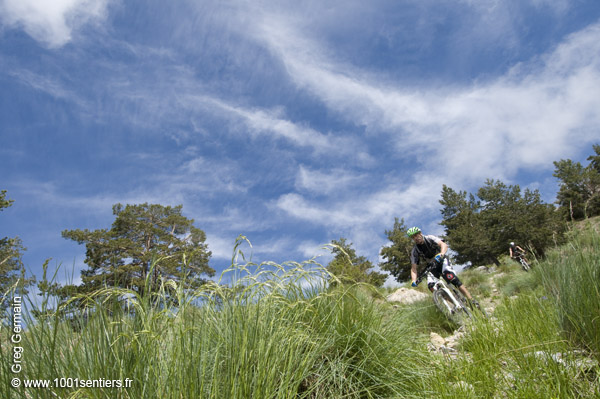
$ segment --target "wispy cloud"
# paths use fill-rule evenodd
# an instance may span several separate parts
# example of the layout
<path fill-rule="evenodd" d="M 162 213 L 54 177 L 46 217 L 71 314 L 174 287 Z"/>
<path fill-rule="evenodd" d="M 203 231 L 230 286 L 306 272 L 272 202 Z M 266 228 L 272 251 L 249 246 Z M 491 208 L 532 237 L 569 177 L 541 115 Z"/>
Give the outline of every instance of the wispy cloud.
<path fill-rule="evenodd" d="M 384 185 L 373 192 L 356 188 L 351 191 L 347 191 L 343 199 L 335 200 L 328 198 L 324 200 L 312 200 L 295 193 L 283 194 L 278 200 L 276 205 L 285 212 L 299 219 L 309 221 L 313 224 L 325 226 L 338 231 L 358 226 L 379 225 L 388 222 L 399 215 L 409 218 L 425 212 L 430 212 L 438 207 L 437 201 L 433 199 L 439 196 L 443 180 L 425 174 L 426 184 L 421 180 L 408 184 L 398 181 Z"/>
<path fill-rule="evenodd" d="M 95 193 L 90 195 L 70 193 L 64 191 L 65 187 L 61 184 L 56 182 L 43 182 L 31 180 L 24 180 L 14 185 L 29 198 L 25 202 L 31 202 L 36 203 L 38 199 L 43 198 L 43 206 L 36 210 L 45 212 L 49 209 L 56 209 L 57 211 L 54 216 L 46 214 L 46 218 L 63 216 L 67 219 L 85 214 L 89 220 L 102 217 L 110 213 L 113 205 L 117 203 L 131 204 L 149 202 L 153 202 L 151 196 L 146 192 L 139 191 L 136 193 L 133 189 L 131 192 L 118 194 L 110 193 Z M 69 210 L 69 212 L 64 212 L 64 210 Z"/>
<path fill-rule="evenodd" d="M 303 191 L 319 195 L 323 195 L 327 196 L 338 193 L 344 195 L 349 190 L 367 180 L 367 175 L 363 173 L 350 171 L 340 168 L 335 168 L 329 171 L 315 170 L 300 164 L 297 174 L 295 186 L 299 191 Z"/>
<path fill-rule="evenodd" d="M 25 85 L 26 85 L 35 90 L 43 92 L 57 99 L 80 103 L 82 101 L 75 92 L 67 88 L 60 82 L 50 76 L 38 74 L 26 69 L 20 68 L 12 68 L 6 72 L 15 79 Z"/>
<path fill-rule="evenodd" d="M 346 191 L 345 199 L 312 199 L 295 192 L 280 196 L 277 206 L 293 217 L 319 224 L 332 231 L 351 231 L 354 238 L 360 237 L 363 245 L 396 215 L 414 220 L 436 213 L 440 206 L 438 201 L 442 183 L 463 188 L 479 185 L 487 178 L 511 179 L 520 169 L 553 167 L 551 162 L 587 143 L 600 139 L 600 133 L 593 129 L 600 121 L 600 54 L 600 25 L 594 25 L 570 36 L 550 52 L 514 67 L 505 75 L 494 80 L 466 87 L 428 88 L 409 90 L 380 81 L 347 65 L 338 63 L 326 56 L 331 50 L 322 48 L 293 29 L 293 25 L 278 26 L 276 22 L 268 24 L 268 33 L 262 37 L 287 66 L 292 79 L 316 95 L 333 111 L 345 116 L 358 125 L 366 124 L 371 137 L 394 142 L 400 157 L 416 157 L 417 163 L 412 166 L 420 172 L 409 181 L 383 181 Z M 325 175 L 300 169 L 296 186 L 306 188 L 321 184 L 326 192 Z"/>
<path fill-rule="evenodd" d="M 357 125 L 366 125 L 373 134 L 391 136 L 400 151 L 412 150 L 426 154 L 422 159 L 423 163 L 451 175 L 462 174 L 464 178 L 480 179 L 486 176 L 506 176 L 512 174 L 521 167 L 547 165 L 564 151 L 574 137 L 585 139 L 580 133 L 597 124 L 600 117 L 600 98 L 592 93 L 598 93 L 600 77 L 600 25 L 594 25 L 569 37 L 549 54 L 517 66 L 506 75 L 493 81 L 468 87 L 451 87 L 439 90 L 434 88 L 414 90 L 408 90 L 382 82 L 348 65 L 338 63 L 327 57 L 328 51 L 295 30 L 294 26 L 271 20 L 265 27 L 263 39 L 287 66 L 291 77 L 300 86 L 308 89 L 321 99 L 329 108 L 348 118 Z"/>
<path fill-rule="evenodd" d="M 20 171 L 7 171 L 10 185 L 26 196 L 27 204 L 62 220 L 53 224 L 64 228 L 88 226 L 103 228 L 111 222 L 110 208 L 115 202 L 184 205 L 184 212 L 206 231 L 213 256 L 226 265 L 237 234 L 247 234 L 261 257 L 313 255 L 322 244 L 343 236 L 354 242 L 360 253 L 376 254 L 396 215 L 430 230 L 436 230 L 441 185 L 470 190 L 487 178 L 515 180 L 530 186 L 548 185 L 552 161 L 572 155 L 600 138 L 600 23 L 561 38 L 556 32 L 586 23 L 561 24 L 562 12 L 577 12 L 568 1 L 532 0 L 526 3 L 491 0 L 422 1 L 346 0 L 295 2 L 244 1 L 124 2 L 113 8 L 116 0 L 58 0 L 54 2 L 0 0 L 0 21 L 3 31 L 22 29 L 47 49 L 18 35 L 9 35 L 0 62 L 3 80 L 28 108 L 12 104 L 6 115 L 6 135 L 11 145 L 2 151 Z M 538 49 L 536 26 L 523 28 L 543 14 L 558 24 L 546 32 Z M 543 170 L 539 182 L 522 181 L 520 174 Z M 41 136 L 58 139 L 45 149 L 38 143 Z M 34 156 L 39 160 L 34 167 L 27 161 Z M 22 118 L 26 108 L 37 111 Z"/>
<path fill-rule="evenodd" d="M 292 122 L 283 115 L 283 110 L 279 109 L 270 110 L 266 109 L 249 109 L 231 104 L 216 98 L 194 96 L 189 99 L 198 103 L 218 108 L 226 119 L 234 118 L 242 122 L 246 128 L 245 131 L 254 136 L 265 136 L 285 140 L 297 146 L 311 148 L 318 154 L 328 153 L 343 154 L 361 153 L 357 148 L 357 142 L 351 138 L 333 134 L 324 134 L 308 126 Z"/>

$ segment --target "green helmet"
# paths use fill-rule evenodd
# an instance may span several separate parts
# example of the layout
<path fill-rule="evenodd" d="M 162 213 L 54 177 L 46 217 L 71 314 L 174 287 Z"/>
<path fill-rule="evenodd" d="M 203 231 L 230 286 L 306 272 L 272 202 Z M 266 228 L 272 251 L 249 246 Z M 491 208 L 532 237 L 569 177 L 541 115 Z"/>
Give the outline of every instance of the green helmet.
<path fill-rule="evenodd" d="M 407 234 L 410 238 L 411 237 L 419 233 L 421 233 L 421 230 L 417 227 L 412 227 L 408 229 Z"/>

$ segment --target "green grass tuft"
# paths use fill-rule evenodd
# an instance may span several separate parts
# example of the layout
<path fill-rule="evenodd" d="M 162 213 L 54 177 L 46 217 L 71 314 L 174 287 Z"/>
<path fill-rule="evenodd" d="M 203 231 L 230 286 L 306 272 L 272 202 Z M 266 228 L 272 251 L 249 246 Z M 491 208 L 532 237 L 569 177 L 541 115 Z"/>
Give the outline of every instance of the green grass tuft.
<path fill-rule="evenodd" d="M 152 297 L 142 297 L 126 289 L 107 288 L 85 298 L 89 310 L 73 320 L 66 320 L 57 313 L 46 317 L 43 321 L 28 320 L 28 331 L 23 335 L 24 361 L 21 379 L 38 379 L 71 378 L 116 380 L 133 379 L 133 385 L 128 389 L 59 387 L 44 389 L 13 389 L 9 387 L 11 372 L 6 366 L 0 367 L 4 398 L 30 397 L 147 398 L 374 398 L 407 396 L 422 389 L 425 374 L 420 366 L 426 358 L 410 338 L 418 335 L 402 314 L 389 316 L 361 286 L 343 287 L 333 290 L 326 289 L 322 281 L 329 276 L 323 268 L 313 264 L 293 264 L 284 266 L 269 264 L 256 267 L 251 265 L 235 266 L 226 273 L 235 275 L 234 286 L 210 284 L 195 292 L 186 292 L 171 280 L 162 283 L 177 294 L 179 307 L 166 307 L 165 290 Z M 13 346 L 2 344 L 2 357 L 7 359 Z M 4 329 L 4 342 L 8 342 L 10 330 Z"/>

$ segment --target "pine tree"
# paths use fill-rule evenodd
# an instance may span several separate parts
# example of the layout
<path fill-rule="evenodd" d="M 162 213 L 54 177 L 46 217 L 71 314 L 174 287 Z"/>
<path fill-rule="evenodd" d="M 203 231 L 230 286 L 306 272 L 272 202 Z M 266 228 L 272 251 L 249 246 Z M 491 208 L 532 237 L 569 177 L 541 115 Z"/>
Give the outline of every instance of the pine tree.
<path fill-rule="evenodd" d="M 407 227 L 403 219 L 395 218 L 393 229 L 384 231 L 391 244 L 381 248 L 380 255 L 385 261 L 379 263 L 380 269 L 387 271 L 399 281 L 404 281 L 409 279 L 411 266 L 410 259 L 410 253 L 414 244 L 410 238 L 406 235 Z"/>
<path fill-rule="evenodd" d="M 593 216 L 600 215 L 600 145 L 594 145 L 593 147 L 595 154 L 586 159 L 591 162 L 585 167 L 580 163 L 568 159 L 554 162 L 555 169 L 554 176 L 560 180 L 560 187 L 557 197 L 557 202 L 563 214 L 569 220 L 577 220 Z"/>
<path fill-rule="evenodd" d="M 456 192 L 451 188 L 444 185 L 442 191 L 442 198 L 439 202 L 443 205 L 442 214 L 442 220 L 441 225 L 445 226 L 445 233 L 449 245 L 455 252 L 455 262 L 463 264 L 469 262 L 476 264 L 487 263 L 499 263 L 497 257 L 489 250 L 493 245 L 491 235 L 480 212 L 481 208 L 481 202 L 476 199 L 473 195 L 464 191 Z"/>
<path fill-rule="evenodd" d="M 472 262 L 473 264 L 498 263 L 500 256 L 508 253 L 509 242 L 516 242 L 522 247 L 526 247 L 539 255 L 543 255 L 546 248 L 562 240 L 565 227 L 552 205 L 544 204 L 538 190 L 527 190 L 522 194 L 519 185 L 506 186 L 502 181 L 487 180 L 484 186 L 478 190 L 477 197 L 470 195 L 468 201 L 466 192 L 457 192 L 444 185 L 440 202 L 443 206 L 442 213 L 443 219 L 441 223 L 444 227 L 449 246 L 457 253 L 456 260 L 460 263 Z"/>
<path fill-rule="evenodd" d="M 174 207 L 146 203 L 139 205 L 126 205 L 116 204 L 113 208 L 113 213 L 116 217 L 111 229 L 87 230 L 64 230 L 62 236 L 87 246 L 85 263 L 89 266 L 81 274 L 83 284 L 78 287 L 67 286 L 62 288 L 62 293 L 69 292 L 87 293 L 104 286 L 129 288 L 143 295 L 145 290 L 155 291 L 159 287 L 161 278 L 170 279 L 184 283 L 186 288 L 196 288 L 207 281 L 201 275 L 214 276 L 214 271 L 208 264 L 211 253 L 205 244 L 206 236 L 204 232 L 193 225 L 194 220 L 182 216 L 182 205 Z"/>
<path fill-rule="evenodd" d="M 343 283 L 352 283 L 361 282 L 368 283 L 376 287 L 382 286 L 388 275 L 373 270 L 373 264 L 363 256 L 357 256 L 356 252 L 352 247 L 352 243 L 348 243 L 344 237 L 337 240 L 332 240 L 331 250 L 334 255 L 334 259 L 330 261 L 327 266 L 327 270 L 338 278 Z"/>

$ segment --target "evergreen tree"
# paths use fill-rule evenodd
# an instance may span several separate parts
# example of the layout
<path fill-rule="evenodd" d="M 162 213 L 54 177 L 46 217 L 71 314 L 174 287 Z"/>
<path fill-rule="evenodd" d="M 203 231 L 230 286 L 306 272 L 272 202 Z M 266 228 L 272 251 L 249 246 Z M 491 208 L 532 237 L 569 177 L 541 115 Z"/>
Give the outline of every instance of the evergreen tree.
<path fill-rule="evenodd" d="M 560 187 L 557 196 L 557 202 L 564 216 L 570 220 L 577 220 L 597 215 L 600 215 L 600 145 L 594 145 L 593 147 L 595 154 L 586 159 L 591 162 L 585 168 L 581 163 L 573 161 L 569 159 L 554 162 L 555 169 L 554 176 L 560 180 Z"/>
<path fill-rule="evenodd" d="M 445 233 L 452 249 L 456 252 L 455 257 L 455 262 L 463 264 L 470 262 L 475 264 L 488 263 L 498 263 L 497 257 L 492 254 L 489 249 L 493 246 L 491 238 L 483 219 L 480 214 L 481 204 L 473 195 L 463 191 L 457 192 L 444 184 L 442 191 L 442 198 L 439 202 L 444 206 L 441 211 L 443 219 L 441 223 L 445 228 Z"/>
<path fill-rule="evenodd" d="M 584 167 L 578 162 L 574 162 L 569 159 L 554 162 L 555 168 L 554 176 L 560 180 L 560 186 L 556 201 L 562 212 L 568 219 L 573 220 L 581 219 L 585 216 L 584 205 L 586 198 L 584 176 Z"/>
<path fill-rule="evenodd" d="M 595 154 L 588 157 L 587 160 L 590 162 L 586 168 L 586 177 L 588 197 L 584 206 L 584 211 L 590 213 L 590 216 L 600 215 L 600 145 L 594 145 L 593 147 Z"/>
<path fill-rule="evenodd" d="M 589 163 L 588 167 L 593 169 L 597 172 L 600 173 L 600 145 L 595 144 L 597 145 L 593 145 L 593 149 L 595 153 L 595 155 L 591 155 L 586 159 L 591 162 Z"/>
<path fill-rule="evenodd" d="M 182 205 L 174 207 L 146 203 L 139 205 L 126 205 L 116 204 L 113 208 L 113 213 L 116 217 L 111 229 L 87 230 L 64 230 L 62 236 L 87 246 L 85 263 L 89 266 L 81 274 L 83 284 L 78 287 L 68 286 L 62 288 L 58 294 L 91 292 L 105 285 L 128 288 L 144 295 L 146 287 L 152 292 L 158 288 L 161 277 L 185 283 L 186 288 L 195 288 L 206 282 L 202 275 L 212 276 L 215 272 L 208 264 L 211 253 L 205 244 L 206 236 L 204 232 L 193 225 L 194 221 L 181 215 Z"/>
<path fill-rule="evenodd" d="M 544 204 L 538 191 L 527 190 L 522 194 L 519 185 L 508 186 L 500 181 L 488 180 L 478 191 L 477 198 L 470 194 L 468 201 L 466 192 L 456 192 L 447 186 L 443 186 L 441 203 L 443 207 L 442 212 L 443 219 L 441 223 L 445 228 L 446 237 L 451 248 L 458 253 L 457 262 L 464 263 L 470 260 L 473 264 L 490 263 L 499 264 L 499 257 L 507 252 L 510 241 L 518 242 L 520 246 L 529 248 L 541 256 L 547 247 L 561 240 L 564 227 L 552 205 Z"/>
<path fill-rule="evenodd" d="M 389 272 L 398 281 L 404 281 L 409 279 L 411 266 L 410 259 L 410 253 L 414 244 L 410 238 L 406 235 L 407 227 L 403 219 L 395 218 L 393 229 L 384 231 L 391 244 L 381 248 L 380 255 L 385 261 L 378 263 L 381 269 Z"/>
<path fill-rule="evenodd" d="M 339 242 L 333 239 L 331 249 L 334 259 L 330 261 L 327 266 L 327 270 L 334 275 L 344 283 L 350 283 L 361 282 L 368 283 L 376 287 L 381 287 L 387 278 L 386 274 L 372 270 L 373 264 L 363 256 L 357 256 L 356 252 L 352 247 L 352 243 L 347 243 L 346 238 L 340 238 Z"/>

